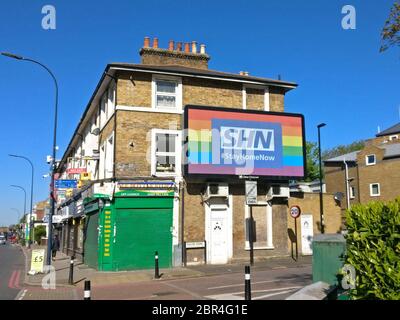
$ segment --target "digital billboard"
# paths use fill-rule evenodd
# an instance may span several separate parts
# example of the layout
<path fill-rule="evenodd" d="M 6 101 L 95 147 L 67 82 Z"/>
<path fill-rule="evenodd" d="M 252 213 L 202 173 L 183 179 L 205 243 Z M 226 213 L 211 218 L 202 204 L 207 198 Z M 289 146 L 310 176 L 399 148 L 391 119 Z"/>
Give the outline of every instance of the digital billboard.
<path fill-rule="evenodd" d="M 302 114 L 282 113 L 213 107 L 193 106 L 186 106 L 184 122 L 185 130 L 187 136 L 185 166 L 185 176 L 208 176 L 213 175 L 270 177 L 276 179 L 296 179 L 303 178 L 305 174 L 305 145 L 304 118 Z"/>

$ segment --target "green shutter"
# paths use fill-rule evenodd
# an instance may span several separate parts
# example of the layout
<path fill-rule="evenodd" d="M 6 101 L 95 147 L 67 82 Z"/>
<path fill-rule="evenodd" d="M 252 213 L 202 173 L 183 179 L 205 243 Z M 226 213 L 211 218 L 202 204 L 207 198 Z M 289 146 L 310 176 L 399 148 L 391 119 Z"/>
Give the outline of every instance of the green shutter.
<path fill-rule="evenodd" d="M 85 230 L 84 253 L 84 263 L 93 268 L 97 268 L 98 264 L 98 229 L 99 221 L 98 223 L 99 215 L 98 211 L 86 216 L 85 223 Z"/>

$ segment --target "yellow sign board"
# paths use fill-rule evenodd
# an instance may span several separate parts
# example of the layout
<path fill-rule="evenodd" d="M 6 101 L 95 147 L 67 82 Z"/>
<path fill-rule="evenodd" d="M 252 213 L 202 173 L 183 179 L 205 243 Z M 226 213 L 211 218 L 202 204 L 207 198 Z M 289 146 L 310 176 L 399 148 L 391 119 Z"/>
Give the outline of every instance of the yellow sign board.
<path fill-rule="evenodd" d="M 91 180 L 91 173 L 89 172 L 85 172 L 87 173 L 81 173 L 80 176 L 80 180 L 85 181 Z"/>
<path fill-rule="evenodd" d="M 33 250 L 32 250 L 31 269 L 31 271 L 34 271 L 38 273 L 42 273 L 43 272 L 44 260 L 45 253 L 45 249 L 35 249 Z"/>

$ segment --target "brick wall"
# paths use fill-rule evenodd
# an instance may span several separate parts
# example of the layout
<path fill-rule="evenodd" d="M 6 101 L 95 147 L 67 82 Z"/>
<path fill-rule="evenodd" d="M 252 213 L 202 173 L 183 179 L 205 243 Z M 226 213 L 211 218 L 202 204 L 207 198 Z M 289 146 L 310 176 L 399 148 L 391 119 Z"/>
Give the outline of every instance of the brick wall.
<path fill-rule="evenodd" d="M 273 87 L 270 87 L 269 90 L 270 110 L 270 111 L 283 112 L 284 112 L 284 94 L 282 89 Z"/>
<path fill-rule="evenodd" d="M 246 108 L 250 110 L 264 110 L 264 90 L 260 89 L 246 88 Z"/>
<path fill-rule="evenodd" d="M 319 193 L 292 193 L 289 202 L 289 206 L 297 205 L 300 206 L 302 214 L 312 214 L 313 218 L 313 230 L 314 234 L 320 234 L 320 206 Z M 339 233 L 342 229 L 342 215 L 340 206 L 338 206 L 331 193 L 325 193 L 323 196 L 323 203 L 325 226 L 325 233 Z M 288 211 L 287 215 L 288 227 L 287 232 L 293 235 L 296 235 L 294 218 L 292 218 Z M 297 240 L 299 253 L 301 253 L 301 235 L 300 216 L 297 220 Z M 288 236 L 287 241 L 288 250 L 291 251 L 293 241 L 295 241 L 296 237 L 294 239 Z"/>
<path fill-rule="evenodd" d="M 127 72 L 123 72 L 118 75 L 117 94 L 117 104 L 119 105 L 128 106 L 151 107 L 151 96 L 152 92 L 151 85 L 152 78 L 151 74 L 145 73 L 133 72 L 129 73 Z"/>
<path fill-rule="evenodd" d="M 125 177 L 150 176 L 151 172 L 150 162 L 148 160 L 151 143 L 151 129 L 155 128 L 176 130 L 181 128 L 181 116 L 178 114 L 152 113 L 133 111 L 129 111 L 117 110 L 117 117 L 116 144 L 116 154 L 115 158 L 116 172 L 116 177 L 119 178 Z"/>

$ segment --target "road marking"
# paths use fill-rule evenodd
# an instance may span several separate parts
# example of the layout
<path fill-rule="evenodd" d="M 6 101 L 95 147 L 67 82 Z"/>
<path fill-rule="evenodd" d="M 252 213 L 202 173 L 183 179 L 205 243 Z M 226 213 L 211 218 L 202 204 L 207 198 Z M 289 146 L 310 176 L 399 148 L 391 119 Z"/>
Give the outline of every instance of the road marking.
<path fill-rule="evenodd" d="M 14 283 L 14 280 L 16 276 L 17 272 L 14 270 L 9 280 L 8 287 L 11 288 L 15 288 L 13 287 Z"/>
<path fill-rule="evenodd" d="M 24 297 L 27 291 L 27 289 L 24 289 L 22 293 L 18 299 L 18 300 L 22 300 Z"/>
<path fill-rule="evenodd" d="M 164 282 L 162 283 L 166 285 L 174 288 L 184 292 L 198 299 L 202 300 L 203 298 L 202 296 L 197 294 L 197 293 L 191 291 L 180 287 L 167 282 Z"/>
<path fill-rule="evenodd" d="M 301 288 L 301 286 L 298 286 L 294 287 L 287 287 L 270 289 L 260 290 L 252 290 L 251 293 L 255 293 L 268 292 L 279 291 L 277 292 L 268 294 L 256 297 L 253 297 L 253 300 L 255 300 L 286 293 L 293 291 L 296 289 Z M 244 300 L 244 296 L 240 296 L 244 294 L 243 290 L 242 292 L 237 292 L 222 294 L 213 295 L 205 296 L 205 298 L 216 300 Z"/>
<path fill-rule="evenodd" d="M 273 293 L 260 296 L 254 297 L 253 300 L 257 300 L 269 297 L 283 294 L 291 292 L 295 290 L 296 289 L 293 289 L 289 290 Z"/>
<path fill-rule="evenodd" d="M 21 271 L 18 271 L 14 280 L 14 288 L 19 289 L 20 287 L 19 288 L 20 277 Z"/>
<path fill-rule="evenodd" d="M 282 282 L 286 281 L 295 280 L 299 278 L 287 278 L 289 279 L 279 280 L 281 279 L 275 280 L 269 280 L 254 282 L 251 283 L 252 285 L 264 283 Z M 235 284 L 223 286 L 221 286 L 206 288 L 209 290 L 219 289 L 233 287 L 237 287 L 245 285 L 242 283 L 240 284 Z"/>

